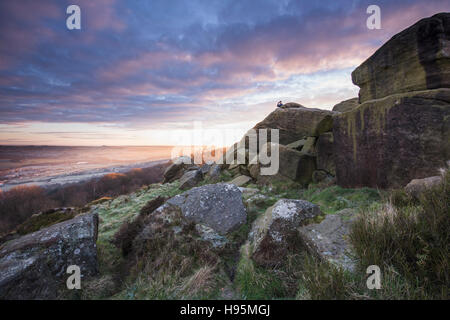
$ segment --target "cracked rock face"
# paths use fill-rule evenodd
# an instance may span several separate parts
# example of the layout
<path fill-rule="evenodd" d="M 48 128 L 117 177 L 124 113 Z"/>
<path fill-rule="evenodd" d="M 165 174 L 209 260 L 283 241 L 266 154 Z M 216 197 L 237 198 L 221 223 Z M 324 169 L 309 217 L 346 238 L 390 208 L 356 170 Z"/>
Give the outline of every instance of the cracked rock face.
<path fill-rule="evenodd" d="M 57 297 L 58 289 L 65 286 L 67 276 L 66 271 L 68 266 L 73 265 L 79 266 L 81 270 L 81 277 L 92 276 L 98 272 L 96 243 L 98 227 L 98 217 L 96 213 L 77 216 L 73 219 L 56 224 L 41 230 L 21 237 L 6 243 L 0 249 L 0 299 L 53 299 Z"/>
<path fill-rule="evenodd" d="M 398 188 L 403 187 L 413 179 L 418 179 L 437 175 L 439 168 L 445 168 L 450 155 L 450 89 L 437 89 L 389 96 L 383 99 L 373 100 L 362 104 L 357 108 L 349 112 L 343 113 L 335 117 L 333 130 L 334 144 L 334 154 L 337 182 L 340 186 L 352 188 L 364 186 L 386 188 Z"/>
<path fill-rule="evenodd" d="M 281 199 L 275 203 L 275 205 L 267 209 L 264 215 L 260 216 L 254 223 L 249 236 L 252 252 L 252 258 L 257 264 L 266 266 L 278 263 L 290 250 L 295 249 L 298 244 L 298 236 L 297 229 L 309 220 L 315 217 L 321 213 L 319 207 L 307 201 L 303 200 Z"/>
<path fill-rule="evenodd" d="M 247 215 L 242 199 L 242 194 L 237 186 L 230 184 L 221 183 L 217 184 L 212 184 L 194 188 L 170 199 L 166 203 L 180 208 L 182 213 L 185 218 L 196 223 L 205 225 L 223 235 L 235 230 L 245 223 Z"/>

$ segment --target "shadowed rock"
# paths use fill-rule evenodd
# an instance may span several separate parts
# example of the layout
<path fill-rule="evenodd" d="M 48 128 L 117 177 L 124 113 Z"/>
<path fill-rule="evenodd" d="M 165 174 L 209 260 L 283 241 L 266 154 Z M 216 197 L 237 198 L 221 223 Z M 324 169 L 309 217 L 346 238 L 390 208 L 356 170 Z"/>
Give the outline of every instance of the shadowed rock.
<path fill-rule="evenodd" d="M 334 138 L 332 132 L 328 132 L 320 135 L 317 141 L 315 150 L 316 150 L 317 157 L 316 161 L 318 170 L 323 170 L 327 172 L 332 175 L 335 175 L 335 171 L 334 148 Z"/>
<path fill-rule="evenodd" d="M 334 142 L 336 174 L 338 184 L 345 187 L 358 187 L 365 186 L 386 188 L 387 187 L 402 187 L 415 178 L 422 178 L 437 175 L 439 168 L 446 168 L 446 162 L 450 157 L 450 89 L 437 89 L 405 94 L 392 95 L 382 99 L 374 100 L 364 103 L 354 110 L 335 116 L 333 130 Z"/>
<path fill-rule="evenodd" d="M 98 225 L 98 214 L 86 214 L 78 216 L 71 220 L 59 223 L 9 242 L 3 245 L 0 250 L 0 299 L 57 299 L 59 289 L 64 290 L 67 266 L 76 265 L 80 267 L 82 278 L 97 274 L 97 250 L 96 245 Z"/>

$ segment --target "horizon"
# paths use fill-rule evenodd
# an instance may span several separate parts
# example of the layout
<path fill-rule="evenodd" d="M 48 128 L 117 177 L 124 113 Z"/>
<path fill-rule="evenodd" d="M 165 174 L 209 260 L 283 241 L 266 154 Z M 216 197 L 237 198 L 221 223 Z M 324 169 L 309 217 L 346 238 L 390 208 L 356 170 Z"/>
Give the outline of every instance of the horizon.
<path fill-rule="evenodd" d="M 308 108 L 330 109 L 339 102 L 357 96 L 359 88 L 351 83 L 351 72 L 394 35 L 423 18 L 448 10 L 450 2 L 434 0 L 424 3 L 419 0 L 376 1 L 381 10 L 381 30 L 369 30 L 366 25 L 368 1 L 324 1 L 318 4 L 289 0 L 285 1 L 265 0 L 257 3 L 234 1 L 200 1 L 168 3 L 163 1 L 123 3 L 113 0 L 90 1 L 82 0 L 76 1 L 81 10 L 81 30 L 68 30 L 66 25 L 68 1 L 43 0 L 38 3 L 26 0 L 4 2 L 0 4 L 0 68 L 0 146 L 71 146 L 75 147 L 128 146 L 168 146 L 191 145 L 184 140 L 188 136 L 202 136 L 199 145 L 229 146 L 273 110 L 277 101 L 300 103 Z M 208 130 L 228 131 L 219 143 L 210 143 Z"/>

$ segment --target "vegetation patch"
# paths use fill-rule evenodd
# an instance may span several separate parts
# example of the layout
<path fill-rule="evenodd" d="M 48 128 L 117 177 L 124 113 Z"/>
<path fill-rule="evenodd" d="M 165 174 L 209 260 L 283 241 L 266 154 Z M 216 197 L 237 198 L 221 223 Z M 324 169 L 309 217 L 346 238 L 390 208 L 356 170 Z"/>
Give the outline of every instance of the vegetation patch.
<path fill-rule="evenodd" d="M 328 214 L 332 214 L 343 209 L 348 208 L 362 209 L 377 206 L 382 198 L 382 193 L 378 190 L 369 188 L 351 189 L 346 189 L 336 185 L 324 188 L 321 188 L 315 185 L 311 185 L 308 189 L 302 191 L 301 196 L 302 199 L 309 201 L 319 206 L 322 212 Z"/>
<path fill-rule="evenodd" d="M 51 209 L 41 213 L 33 215 L 29 218 L 23 223 L 16 228 L 17 234 L 23 235 L 35 232 L 52 225 L 58 223 L 74 218 L 80 211 L 70 208 L 65 209 Z"/>
<path fill-rule="evenodd" d="M 417 206 L 414 201 L 408 205 L 402 201 L 400 206 L 394 206 L 392 202 L 385 204 L 381 210 L 368 210 L 360 214 L 353 226 L 350 239 L 359 258 L 362 269 L 373 264 L 385 267 L 391 267 L 405 279 L 419 287 L 424 296 L 431 298 L 448 299 L 450 283 L 450 264 L 449 260 L 450 244 L 449 232 L 450 228 L 450 174 L 446 172 L 443 183 L 424 192 L 420 197 Z"/>

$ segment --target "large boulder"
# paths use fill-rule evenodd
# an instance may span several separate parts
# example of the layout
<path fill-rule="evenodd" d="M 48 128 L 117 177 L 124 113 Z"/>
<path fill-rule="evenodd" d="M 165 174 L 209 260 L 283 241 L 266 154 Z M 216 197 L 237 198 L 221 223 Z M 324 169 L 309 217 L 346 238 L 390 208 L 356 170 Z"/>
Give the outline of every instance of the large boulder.
<path fill-rule="evenodd" d="M 242 194 L 238 187 L 232 184 L 218 183 L 193 188 L 168 200 L 164 206 L 173 206 L 178 207 L 185 218 L 195 223 L 204 225 L 211 228 L 220 234 L 223 235 L 235 230 L 245 223 L 247 215 L 245 208 L 242 201 Z"/>
<path fill-rule="evenodd" d="M 345 100 L 337 104 L 333 107 L 332 111 L 339 112 L 345 112 L 350 111 L 354 109 L 359 106 L 359 98 L 353 98 L 351 99 Z"/>
<path fill-rule="evenodd" d="M 440 13 L 431 17 L 423 19 L 393 37 L 387 42 L 353 72 L 352 77 L 353 83 L 360 87 L 359 97 L 361 103 L 374 99 L 382 98 L 392 94 L 431 89 L 450 87 L 450 13 Z"/>
<path fill-rule="evenodd" d="M 437 175 L 439 168 L 445 168 L 447 160 L 450 159 L 450 89 L 445 88 L 404 94 L 392 95 L 382 99 L 374 100 L 361 104 L 357 109 L 337 115 L 334 119 L 333 130 L 337 184 L 346 187 L 354 187 L 365 186 L 386 188 L 387 187 L 402 187 L 415 178 L 422 178 Z"/>
<path fill-rule="evenodd" d="M 337 213 L 326 215 L 325 219 L 321 222 L 317 224 L 310 224 L 299 228 L 300 237 L 305 245 L 312 254 L 315 255 L 324 261 L 332 263 L 344 269 L 352 271 L 355 267 L 355 263 L 351 258 L 351 247 L 348 238 L 351 224 L 355 215 L 353 211 L 349 209 L 345 209 Z"/>
<path fill-rule="evenodd" d="M 4 244 L 0 249 L 0 299 L 53 299 L 57 298 L 59 290 L 64 290 L 66 282 L 67 268 L 71 265 L 80 266 L 82 279 L 97 274 L 98 270 L 97 261 L 97 250 L 96 245 L 98 226 L 98 216 L 94 212 L 78 216 L 73 219 L 56 224 L 36 232 L 28 234 Z"/>
<path fill-rule="evenodd" d="M 321 213 L 318 206 L 304 200 L 282 199 L 278 201 L 254 222 L 249 237 L 251 253 L 251 257 L 257 264 L 267 266 L 274 265 L 282 261 L 286 254 L 292 250 L 298 249 L 298 245 L 299 241 L 297 229 L 303 224 L 307 222 Z"/>
<path fill-rule="evenodd" d="M 253 129 L 279 129 L 279 144 L 286 145 L 309 136 L 319 136 L 320 134 L 331 130 L 333 121 L 332 118 L 334 112 L 325 110 L 301 107 L 282 109 L 278 108 L 267 116 L 264 120 L 257 124 Z"/>

